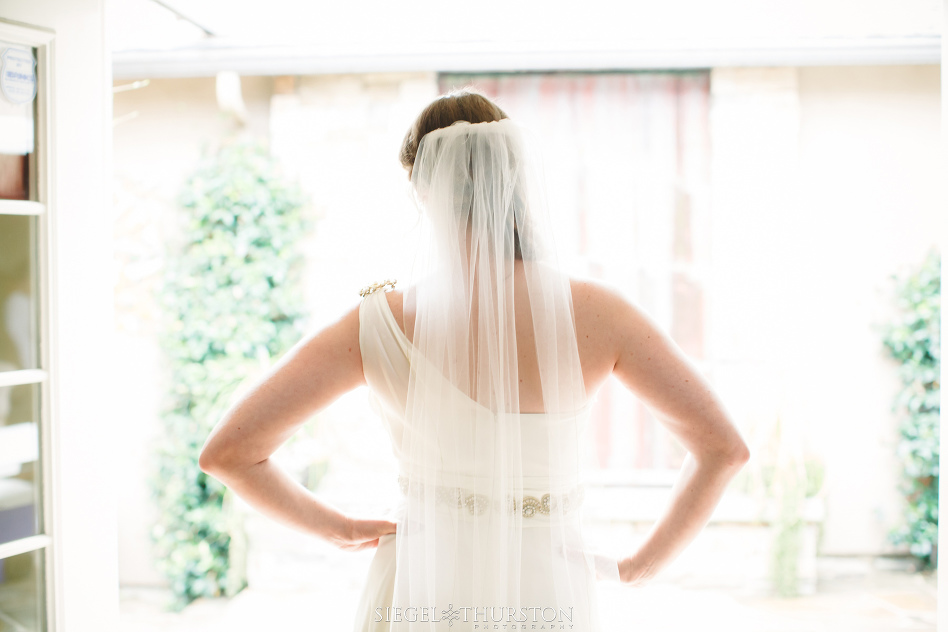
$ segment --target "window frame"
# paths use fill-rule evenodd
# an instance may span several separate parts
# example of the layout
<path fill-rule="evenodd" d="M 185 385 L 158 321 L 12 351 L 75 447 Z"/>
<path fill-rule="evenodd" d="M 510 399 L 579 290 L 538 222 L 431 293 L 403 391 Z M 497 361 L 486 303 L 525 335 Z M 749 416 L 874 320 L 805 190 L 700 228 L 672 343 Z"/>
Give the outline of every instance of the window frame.
<path fill-rule="evenodd" d="M 0 386 L 36 384 L 40 392 L 39 440 L 41 511 L 40 533 L 0 545 L 0 559 L 37 551 L 43 551 L 43 608 L 45 615 L 45 629 L 54 630 L 61 619 L 61 586 L 58 512 L 56 508 L 60 506 L 56 481 L 57 435 L 54 431 L 56 415 L 55 406 L 58 383 L 55 374 L 57 365 L 51 318 L 55 311 L 52 273 L 55 250 L 50 222 L 50 211 L 53 206 L 53 159 L 50 138 L 54 99 L 51 66 L 55 37 L 53 30 L 21 23 L 0 18 L 0 41 L 32 48 L 35 52 L 37 87 L 36 91 L 34 129 L 35 145 L 29 161 L 29 187 L 31 200 L 0 200 L 0 215 L 28 215 L 36 217 L 36 258 L 38 325 L 38 368 L 0 372 Z"/>

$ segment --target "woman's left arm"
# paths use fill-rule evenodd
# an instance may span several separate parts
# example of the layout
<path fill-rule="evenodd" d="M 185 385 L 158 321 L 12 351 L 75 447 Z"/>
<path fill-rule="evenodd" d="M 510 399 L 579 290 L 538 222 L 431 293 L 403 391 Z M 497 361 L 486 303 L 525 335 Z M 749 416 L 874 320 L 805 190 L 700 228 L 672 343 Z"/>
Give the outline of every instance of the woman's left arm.
<path fill-rule="evenodd" d="M 344 549 L 355 550 L 377 546 L 379 536 L 395 532 L 395 523 L 385 520 L 359 520 L 351 518 L 320 500 L 292 477 L 269 457 L 308 419 L 347 392 L 365 383 L 359 341 L 359 309 L 357 305 L 328 327 L 301 340 L 277 362 L 262 380 L 230 407 L 209 435 L 201 452 L 199 462 L 201 470 L 217 479 L 262 513 L 302 531 L 321 537 Z"/>

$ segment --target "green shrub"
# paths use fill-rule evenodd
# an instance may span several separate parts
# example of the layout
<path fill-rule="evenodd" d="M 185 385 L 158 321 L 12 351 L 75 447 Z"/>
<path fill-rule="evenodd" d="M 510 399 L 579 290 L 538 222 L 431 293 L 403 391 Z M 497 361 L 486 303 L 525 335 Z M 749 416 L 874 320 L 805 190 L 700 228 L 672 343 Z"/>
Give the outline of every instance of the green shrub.
<path fill-rule="evenodd" d="M 902 387 L 893 402 L 893 410 L 899 414 L 899 441 L 897 453 L 902 465 L 900 489 L 907 499 L 907 507 L 903 523 L 889 532 L 889 539 L 894 544 L 908 544 L 910 553 L 919 560 L 922 569 L 933 567 L 937 541 L 939 462 L 939 442 L 940 300 L 940 253 L 934 249 L 929 252 L 921 266 L 903 279 L 897 279 L 897 303 L 900 313 L 899 319 L 885 327 L 883 343 L 890 355 L 901 364 L 898 371 Z"/>
<path fill-rule="evenodd" d="M 282 176 L 277 165 L 259 143 L 233 140 L 205 158 L 187 182 L 179 201 L 185 212 L 180 243 L 169 249 L 160 300 L 164 320 L 161 344 L 170 367 L 170 391 L 162 413 L 163 430 L 157 450 L 157 467 L 151 486 L 159 507 L 159 519 L 152 532 L 159 567 L 169 580 L 175 598 L 173 606 L 178 609 L 197 598 L 235 594 L 246 585 L 239 565 L 231 565 L 233 525 L 225 510 L 226 487 L 200 470 L 197 457 L 210 431 L 229 406 L 238 386 L 262 371 L 273 359 L 286 351 L 302 337 L 303 303 L 298 281 L 302 259 L 298 243 L 312 222 L 303 215 L 304 198 L 299 187 Z"/>

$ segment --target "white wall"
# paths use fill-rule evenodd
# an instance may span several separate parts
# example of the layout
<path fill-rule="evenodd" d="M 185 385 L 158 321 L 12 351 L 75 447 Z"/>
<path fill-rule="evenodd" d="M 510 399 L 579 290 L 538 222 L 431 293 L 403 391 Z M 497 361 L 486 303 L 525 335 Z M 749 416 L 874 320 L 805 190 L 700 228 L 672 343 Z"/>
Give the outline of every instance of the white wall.
<path fill-rule="evenodd" d="M 186 179 L 195 169 L 205 143 L 213 146 L 236 128 L 233 118 L 220 112 L 217 104 L 214 78 L 153 80 L 144 88 L 116 93 L 113 106 L 116 119 L 123 121 L 114 127 L 114 244 L 114 302 L 116 310 L 115 357 L 117 372 L 113 399 L 116 415 L 121 421 L 116 433 L 123 448 L 112 460 L 116 468 L 125 474 L 115 484 L 119 502 L 119 565 L 121 586 L 166 585 L 166 579 L 156 570 L 149 531 L 158 518 L 148 479 L 155 471 L 155 440 L 162 428 L 159 413 L 168 392 L 168 366 L 157 344 L 159 307 L 158 295 L 168 242 L 178 237 L 177 227 L 182 211 L 176 201 Z M 243 77 L 241 82 L 244 101 L 248 109 L 247 131 L 260 138 L 267 139 L 272 78 Z"/>
<path fill-rule="evenodd" d="M 884 535 L 900 518 L 902 501 L 896 489 L 900 467 L 894 455 L 898 436 L 890 405 L 898 389 L 896 366 L 887 359 L 876 326 L 891 316 L 888 276 L 918 263 L 948 225 L 939 150 L 940 69 L 936 66 L 849 67 L 753 69 L 716 69 L 712 72 L 713 216 L 714 287 L 712 337 L 716 355 L 723 361 L 714 377 L 746 430 L 772 425 L 778 415 L 804 437 L 799 449 L 822 457 L 827 466 L 825 486 L 827 514 L 820 550 L 821 554 L 875 554 L 892 550 Z"/>
<path fill-rule="evenodd" d="M 858 553 L 874 551 L 889 528 L 900 519 L 902 501 L 895 487 L 900 466 L 894 454 L 899 438 L 895 419 L 889 411 L 893 397 L 898 391 L 897 364 L 887 359 L 874 326 L 891 316 L 888 275 L 917 264 L 948 227 L 944 181 L 946 171 L 939 149 L 940 103 L 940 69 L 936 66 L 806 68 L 800 70 L 800 193 L 795 211 L 793 240 L 797 245 L 790 260 L 796 285 L 787 288 L 789 303 L 799 303 L 796 335 L 807 343 L 798 346 L 792 358 L 799 370 L 793 386 L 800 413 L 814 423 L 832 469 L 827 472 L 828 514 L 822 549 L 826 553 Z"/>
<path fill-rule="evenodd" d="M 58 452 L 53 483 L 60 503 L 54 507 L 53 555 L 58 566 L 60 619 L 55 622 L 58 630 L 102 632 L 117 628 L 117 566 L 115 486 L 123 474 L 115 466 L 117 445 L 111 395 L 114 384 L 110 346 L 112 332 L 111 219 L 107 174 L 111 148 L 110 60 L 105 39 L 104 0 L 4 0 L 0 2 L 0 16 L 6 19 L 54 29 L 52 127 L 50 141 L 54 198 L 48 207 L 55 248 L 52 263 L 53 289 L 51 386 L 53 390 L 53 440 Z"/>

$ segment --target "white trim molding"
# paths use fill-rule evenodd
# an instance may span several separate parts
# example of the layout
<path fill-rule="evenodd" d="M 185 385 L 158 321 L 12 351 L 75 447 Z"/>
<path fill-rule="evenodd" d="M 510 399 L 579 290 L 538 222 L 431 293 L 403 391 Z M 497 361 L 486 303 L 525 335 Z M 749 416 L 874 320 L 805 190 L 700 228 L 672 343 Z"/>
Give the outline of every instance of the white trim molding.
<path fill-rule="evenodd" d="M 800 38 L 782 39 L 774 38 L 698 40 L 686 39 L 639 40 L 612 46 L 598 42 L 535 43 L 499 42 L 468 42 L 430 43 L 420 47 L 393 46 L 390 42 L 322 46 L 249 43 L 213 38 L 199 45 L 171 50 L 127 50 L 113 52 L 113 78 L 118 79 L 213 76 L 224 70 L 251 76 L 423 71 L 460 72 L 658 70 L 722 67 L 772 66 L 940 64 L 941 40 L 940 36 L 926 35 L 916 37 Z"/>
<path fill-rule="evenodd" d="M 27 369 L 23 370 L 17 370 L 0 372 L 0 387 L 6 387 L 47 382 L 46 381 L 48 377 L 47 371 L 40 369 Z"/>
<path fill-rule="evenodd" d="M 33 201 L 15 200 L 0 200 L 0 215 L 42 215 L 45 211 L 45 205 L 41 203 Z"/>
<path fill-rule="evenodd" d="M 42 549 L 47 548 L 51 542 L 51 536 L 40 534 L 0 544 L 0 559 L 5 559 L 14 556 Z"/>
<path fill-rule="evenodd" d="M 49 44 L 53 39 L 55 35 L 55 30 L 48 28 L 26 24 L 13 20 L 0 18 L 0 40 L 14 42 L 22 45 L 34 47 L 43 46 Z"/>

